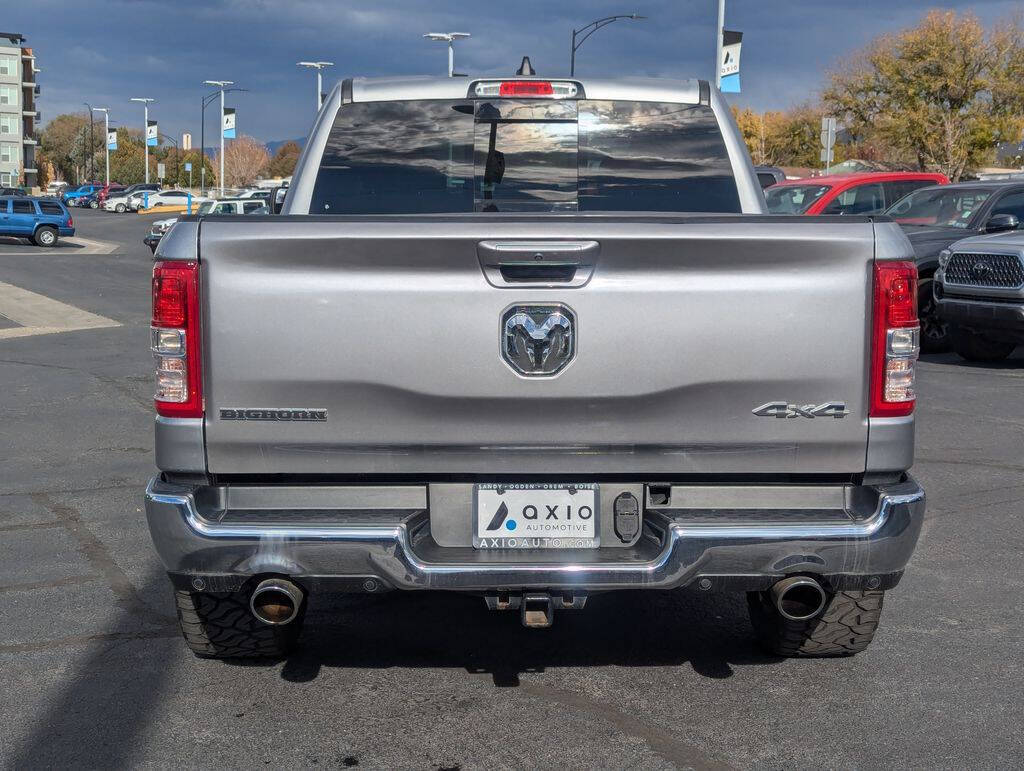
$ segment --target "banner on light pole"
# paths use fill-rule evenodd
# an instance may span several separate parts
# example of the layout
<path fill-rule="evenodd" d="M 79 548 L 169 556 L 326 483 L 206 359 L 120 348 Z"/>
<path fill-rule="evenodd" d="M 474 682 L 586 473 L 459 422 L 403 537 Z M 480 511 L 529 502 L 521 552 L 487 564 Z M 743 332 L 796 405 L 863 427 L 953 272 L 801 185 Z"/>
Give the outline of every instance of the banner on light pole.
<path fill-rule="evenodd" d="M 107 149 L 110 151 L 117 151 L 117 130 L 111 130 L 107 132 Z"/>
<path fill-rule="evenodd" d="M 222 125 L 223 129 L 223 137 L 227 139 L 235 138 L 236 134 L 236 121 L 235 108 L 229 108 L 225 107 L 223 113 Z"/>
<path fill-rule="evenodd" d="M 723 30 L 722 60 L 720 66 L 721 85 L 720 90 L 727 93 L 740 93 L 740 79 L 739 75 L 741 46 L 743 33 L 738 31 Z"/>
<path fill-rule="evenodd" d="M 149 146 L 158 146 L 158 125 L 156 121 L 149 121 L 146 130 L 146 144 Z"/>

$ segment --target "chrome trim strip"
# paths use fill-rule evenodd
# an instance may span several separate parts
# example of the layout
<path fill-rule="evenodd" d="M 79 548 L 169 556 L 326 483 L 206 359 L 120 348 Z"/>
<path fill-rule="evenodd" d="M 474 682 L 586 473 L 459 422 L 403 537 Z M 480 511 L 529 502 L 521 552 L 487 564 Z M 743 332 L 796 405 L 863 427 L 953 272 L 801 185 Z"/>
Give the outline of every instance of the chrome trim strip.
<path fill-rule="evenodd" d="M 255 538 L 294 540 L 322 540 L 355 541 L 398 539 L 408 546 L 408 534 L 405 525 L 370 525 L 352 526 L 344 525 L 296 527 L 253 524 L 229 524 L 215 523 L 205 519 L 198 513 L 192 496 L 152 492 L 152 480 L 146 490 L 147 500 L 174 506 L 182 511 L 185 522 L 195 534 L 208 538 Z M 696 538 L 777 539 L 808 538 L 863 538 L 874 534 L 885 525 L 895 505 L 915 503 L 923 499 L 924 495 L 922 491 L 914 494 L 897 496 L 881 495 L 875 512 L 871 517 L 855 522 L 843 522 L 795 523 L 783 521 L 776 523 L 760 522 L 756 525 L 733 523 L 725 525 L 670 522 L 668 528 L 676 539 L 692 537 Z M 503 569 L 511 566 L 507 563 L 503 563 Z"/>

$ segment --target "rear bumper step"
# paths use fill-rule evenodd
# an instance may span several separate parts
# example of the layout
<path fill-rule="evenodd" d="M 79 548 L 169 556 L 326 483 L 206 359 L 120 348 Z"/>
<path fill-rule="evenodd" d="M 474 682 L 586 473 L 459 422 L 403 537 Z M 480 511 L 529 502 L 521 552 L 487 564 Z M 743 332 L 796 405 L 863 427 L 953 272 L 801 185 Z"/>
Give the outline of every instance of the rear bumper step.
<path fill-rule="evenodd" d="M 885 588 L 894 585 L 913 552 L 926 508 L 924 491 L 910 476 L 895 485 L 858 488 L 860 501 L 874 506 L 866 517 L 837 519 L 830 510 L 775 520 L 759 517 L 746 521 L 695 516 L 676 510 L 644 509 L 644 532 L 635 547 L 522 554 L 514 551 L 485 553 L 466 548 L 440 548 L 430 536 L 428 511 L 398 507 L 391 521 L 377 514 L 375 523 L 250 521 L 224 516 L 205 518 L 196 506 L 202 489 L 152 480 L 146 491 L 146 511 L 152 537 L 166 569 L 178 583 L 198 589 L 233 590 L 254 575 L 281 574 L 350 591 L 405 589 L 475 591 L 538 589 L 589 591 L 648 588 L 669 589 L 696 583 L 703 589 L 722 584 L 737 588 L 762 588 L 786 574 L 811 573 L 827 577 L 839 588 Z"/>

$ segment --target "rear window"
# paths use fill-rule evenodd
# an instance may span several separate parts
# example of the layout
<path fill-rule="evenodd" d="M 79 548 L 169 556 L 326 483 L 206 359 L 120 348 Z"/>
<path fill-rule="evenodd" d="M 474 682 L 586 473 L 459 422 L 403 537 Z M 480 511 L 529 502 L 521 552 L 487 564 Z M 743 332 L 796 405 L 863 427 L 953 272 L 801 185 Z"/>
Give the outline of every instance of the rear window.
<path fill-rule="evenodd" d="M 42 214 L 55 215 L 63 215 L 64 211 L 61 206 L 54 202 L 40 201 L 38 204 Z"/>
<path fill-rule="evenodd" d="M 770 213 L 777 214 L 803 214 L 832 187 L 825 185 L 812 185 L 778 185 L 770 187 L 764 191 L 767 207 Z"/>
<path fill-rule="evenodd" d="M 549 212 L 607 211 L 740 212 L 740 204 L 727 152 L 713 113 L 708 106 L 642 102 L 585 100 L 497 100 L 380 102 L 350 104 L 340 108 L 323 154 L 309 212 L 316 214 L 382 214 L 517 211 Z"/>
<path fill-rule="evenodd" d="M 967 228 L 973 216 L 992 193 L 991 188 L 965 188 L 944 186 L 919 190 L 902 199 L 885 213 L 901 224 L 914 225 L 933 225 L 949 227 Z"/>

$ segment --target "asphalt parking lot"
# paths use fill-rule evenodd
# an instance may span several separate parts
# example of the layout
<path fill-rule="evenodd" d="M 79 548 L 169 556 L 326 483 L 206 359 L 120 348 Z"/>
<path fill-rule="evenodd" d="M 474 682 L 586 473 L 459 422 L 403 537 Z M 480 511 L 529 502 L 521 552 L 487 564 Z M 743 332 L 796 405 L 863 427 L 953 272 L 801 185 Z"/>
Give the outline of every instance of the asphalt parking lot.
<path fill-rule="evenodd" d="M 970 366 L 951 354 L 925 358 L 921 365 L 916 475 L 929 493 L 928 515 L 918 549 L 901 585 L 887 596 L 882 628 L 868 652 L 842 660 L 783 660 L 765 656 L 753 645 L 741 596 L 650 592 L 592 597 L 585 612 L 560 614 L 552 630 L 524 630 L 514 616 L 487 612 L 476 597 L 401 594 L 312 601 L 299 650 L 283 663 L 241 665 L 193 658 L 179 638 L 170 588 L 150 544 L 142 510 L 142 490 L 153 471 L 148 338 L 150 253 L 141 242 L 149 218 L 74 210 L 81 241 L 48 251 L 0 238 L 0 707 L 0 757 L 5 767 L 74 766 L 232 767 L 320 765 L 407 768 L 546 767 L 855 767 L 1006 768 L 1024 763 L 1024 667 L 1024 579 L 1024 347 L 1000 366 Z"/>

